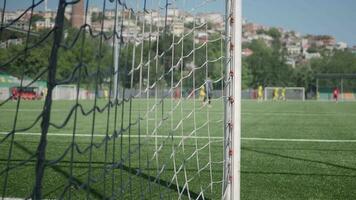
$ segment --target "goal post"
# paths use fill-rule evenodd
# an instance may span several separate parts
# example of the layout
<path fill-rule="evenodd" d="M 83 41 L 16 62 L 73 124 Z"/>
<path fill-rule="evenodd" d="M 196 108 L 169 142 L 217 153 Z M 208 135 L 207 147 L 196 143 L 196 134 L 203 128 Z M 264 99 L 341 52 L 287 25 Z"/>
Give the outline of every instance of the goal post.
<path fill-rule="evenodd" d="M 265 87 L 264 90 L 264 100 L 268 101 L 269 100 L 290 100 L 305 101 L 305 88 L 303 87 Z M 277 93 L 277 97 L 275 97 L 275 93 Z M 285 93 L 285 97 L 283 97 L 283 93 Z M 285 90 L 285 92 L 282 91 Z"/>
<path fill-rule="evenodd" d="M 55 87 L 54 86 L 52 99 L 55 100 L 75 100 L 76 98 L 77 89 L 76 85 L 59 85 Z"/>
<path fill-rule="evenodd" d="M 356 101 L 356 74 L 348 73 L 323 73 L 321 74 L 316 74 L 316 94 L 317 100 L 324 101 L 328 101 L 333 100 L 333 91 L 338 88 L 339 94 L 339 100 L 344 101 Z"/>
<path fill-rule="evenodd" d="M 230 120 L 228 116 L 228 131 L 231 136 L 231 145 L 229 148 L 229 160 L 227 157 L 226 162 L 230 169 L 231 173 L 228 180 L 227 199 L 232 200 L 240 200 L 240 190 L 241 178 L 240 174 L 241 164 L 241 113 L 242 71 L 242 62 L 241 57 L 242 49 L 242 0 L 231 0 L 231 8 L 230 18 L 228 22 L 231 27 L 230 31 L 231 37 L 230 43 L 228 46 L 231 53 L 230 70 L 228 70 L 230 83 L 228 91 L 232 92 L 227 96 L 229 106 L 227 106 L 227 109 L 230 109 L 231 115 Z M 229 140 L 230 136 L 224 139 Z M 230 159 L 231 163 L 228 163 Z M 224 112 L 228 113 L 227 111 Z"/>

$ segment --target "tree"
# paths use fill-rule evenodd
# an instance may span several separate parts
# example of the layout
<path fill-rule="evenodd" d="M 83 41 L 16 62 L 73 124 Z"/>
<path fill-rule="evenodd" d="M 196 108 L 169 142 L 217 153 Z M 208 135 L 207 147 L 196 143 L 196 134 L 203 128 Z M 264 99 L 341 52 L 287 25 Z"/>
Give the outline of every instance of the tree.
<path fill-rule="evenodd" d="M 276 28 L 271 28 L 265 33 L 270 36 L 274 39 L 278 39 L 278 41 L 281 37 L 281 34 L 279 30 Z"/>
<path fill-rule="evenodd" d="M 254 40 L 248 47 L 255 53 L 246 59 L 246 65 L 250 72 L 252 77 L 250 82 L 249 87 L 255 88 L 259 85 L 268 86 L 287 86 L 291 85 L 291 81 L 289 77 L 292 72 L 291 67 L 285 64 L 285 60 L 283 55 L 279 49 L 274 49 L 269 47 L 261 40 Z"/>
<path fill-rule="evenodd" d="M 34 14 L 31 19 L 31 24 L 34 25 L 36 25 L 34 24 L 38 21 L 44 21 L 45 19 L 42 15 L 36 14 Z"/>
<path fill-rule="evenodd" d="M 317 59 L 313 59 L 311 62 L 311 66 L 312 70 L 316 73 L 356 73 L 356 55 L 349 51 L 335 51 L 333 54 L 324 56 L 324 57 Z"/>

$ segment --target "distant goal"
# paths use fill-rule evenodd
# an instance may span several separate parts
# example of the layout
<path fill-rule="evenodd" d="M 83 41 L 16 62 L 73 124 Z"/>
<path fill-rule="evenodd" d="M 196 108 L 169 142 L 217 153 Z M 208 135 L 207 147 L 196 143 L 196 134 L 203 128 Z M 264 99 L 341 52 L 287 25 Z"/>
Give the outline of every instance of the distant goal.
<path fill-rule="evenodd" d="M 285 100 L 296 100 L 305 101 L 305 89 L 304 87 L 265 87 L 264 92 L 264 100 L 273 100 L 275 91 L 277 88 L 278 97 L 275 99 L 280 100 L 281 100 L 283 91 L 282 93 L 283 88 L 285 88 Z"/>

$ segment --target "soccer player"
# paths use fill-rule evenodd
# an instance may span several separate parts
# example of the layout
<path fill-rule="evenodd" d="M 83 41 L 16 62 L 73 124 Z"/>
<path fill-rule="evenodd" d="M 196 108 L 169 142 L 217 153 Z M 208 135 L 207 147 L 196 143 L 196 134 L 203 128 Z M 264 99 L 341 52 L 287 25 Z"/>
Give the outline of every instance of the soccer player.
<path fill-rule="evenodd" d="M 279 88 L 274 88 L 273 96 L 273 100 L 275 101 L 279 99 Z"/>
<path fill-rule="evenodd" d="M 209 106 L 211 106 L 211 102 L 213 87 L 213 83 L 211 79 L 210 78 L 209 76 L 205 82 L 205 89 L 206 95 L 204 99 L 204 104 L 206 101 L 207 99 L 208 101 Z"/>
<path fill-rule="evenodd" d="M 333 91 L 333 98 L 335 102 L 338 102 L 339 90 L 336 86 Z"/>
<path fill-rule="evenodd" d="M 173 94 L 174 100 L 178 101 L 181 97 L 181 93 L 180 88 L 178 88 L 178 87 L 174 89 L 174 96 Z"/>
<path fill-rule="evenodd" d="M 286 101 L 286 89 L 284 86 L 281 91 L 281 94 L 280 99 L 284 101 Z"/>
<path fill-rule="evenodd" d="M 258 97 L 258 101 L 262 101 L 263 99 L 263 88 L 261 84 L 258 88 L 258 95 L 257 93 Z"/>
<path fill-rule="evenodd" d="M 199 94 L 201 101 L 202 99 L 202 103 L 204 106 L 204 102 L 206 97 L 205 89 L 204 85 L 202 86 L 201 86 Z"/>

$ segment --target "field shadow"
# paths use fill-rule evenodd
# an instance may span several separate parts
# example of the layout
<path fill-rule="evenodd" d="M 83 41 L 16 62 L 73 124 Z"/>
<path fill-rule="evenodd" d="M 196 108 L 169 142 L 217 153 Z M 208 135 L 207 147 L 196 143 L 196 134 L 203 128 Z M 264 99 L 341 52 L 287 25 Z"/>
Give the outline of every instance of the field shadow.
<path fill-rule="evenodd" d="M 277 157 L 294 160 L 302 161 L 312 163 L 320 164 L 329 166 L 341 169 L 356 171 L 356 168 L 342 165 L 337 164 L 329 162 L 317 160 L 308 159 L 304 158 L 289 156 L 281 154 L 264 151 L 246 147 L 242 147 L 242 150 L 253 152 L 270 156 Z"/>
<path fill-rule="evenodd" d="M 356 149 L 335 149 L 317 148 L 303 148 L 297 147 L 299 148 L 287 147 L 246 147 L 246 146 L 242 148 L 245 148 L 257 150 L 283 150 L 306 151 L 322 151 L 339 152 L 356 152 Z"/>
<path fill-rule="evenodd" d="M 255 174 L 266 175 L 283 175 L 300 176 L 311 176 L 328 177 L 343 177 L 356 178 L 356 175 L 352 175 L 336 174 L 325 174 L 319 173 L 321 174 L 315 173 L 305 173 L 287 172 L 277 172 L 259 171 L 246 171 L 242 170 L 241 173 L 246 174 L 252 174 L 257 175 Z"/>
<path fill-rule="evenodd" d="M 179 190 L 181 194 L 187 197 L 193 198 L 199 200 L 203 199 L 202 198 L 198 193 L 192 191 L 188 191 L 185 187 L 179 186 L 175 184 L 162 179 L 161 178 L 142 173 L 142 171 L 136 168 L 131 168 L 125 165 L 120 165 L 116 166 L 118 167 L 116 168 L 127 172 L 138 177 L 146 180 L 152 183 L 154 183 L 177 192 L 178 194 Z M 56 172 L 68 179 L 72 179 L 70 180 L 77 185 L 81 185 L 83 190 L 88 190 L 95 198 L 100 199 L 106 199 L 104 195 L 99 191 L 89 186 L 77 177 L 69 176 L 71 175 L 60 167 L 62 166 L 51 166 L 53 165 L 49 166 Z M 15 145 L 26 153 L 30 155 L 31 155 L 35 154 L 30 150 L 24 146 L 15 141 L 14 144 Z M 53 193 L 63 187 L 65 186 L 61 185 L 56 188 L 48 193 L 45 194 L 47 195 L 51 195 L 49 194 Z M 96 164 L 104 164 L 104 162 L 96 162 Z M 208 200 L 210 199 L 205 197 L 204 200 Z M 36 161 L 31 161 L 34 162 Z"/>

